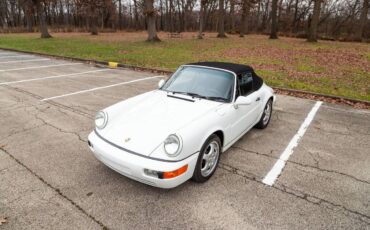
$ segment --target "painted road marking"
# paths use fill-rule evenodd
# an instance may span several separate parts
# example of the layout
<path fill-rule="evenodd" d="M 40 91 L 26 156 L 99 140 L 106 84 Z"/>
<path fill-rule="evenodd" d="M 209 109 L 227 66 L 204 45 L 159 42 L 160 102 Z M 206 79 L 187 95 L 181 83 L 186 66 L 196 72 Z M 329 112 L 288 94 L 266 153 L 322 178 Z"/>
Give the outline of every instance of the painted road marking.
<path fill-rule="evenodd" d="M 265 177 L 262 182 L 267 185 L 272 186 L 275 182 L 278 177 L 281 173 L 286 164 L 286 162 L 293 153 L 295 148 L 298 146 L 299 142 L 304 135 L 306 131 L 316 114 L 322 103 L 321 101 L 318 101 L 311 110 L 304 121 L 301 125 L 298 131 L 295 135 L 291 140 L 286 148 L 280 156 L 279 158 L 273 167 L 268 173 Z"/>
<path fill-rule="evenodd" d="M 84 93 L 109 88 L 132 83 L 146 80 L 163 77 L 164 76 L 153 76 L 155 77 L 151 77 L 143 78 L 126 82 L 123 82 L 116 84 L 100 87 L 92 88 L 93 89 L 84 90 L 72 93 L 62 95 L 58 96 L 51 97 L 42 99 L 41 101 L 46 101 L 55 99 L 70 96 Z"/>
<path fill-rule="evenodd" d="M 34 55 L 7 55 L 1 56 L 0 54 L 0 58 L 5 58 L 20 57 L 34 57 Z"/>
<path fill-rule="evenodd" d="M 10 61 L 0 62 L 0 64 L 11 63 L 18 63 L 31 62 L 44 61 L 49 60 L 51 59 L 47 59 L 43 58 L 45 59 L 38 59 L 22 60 L 16 60 Z"/>
<path fill-rule="evenodd" d="M 84 63 L 68 63 L 66 64 L 59 64 L 55 65 L 39 66 L 32 67 L 18 68 L 14 69 L 0 70 L 0 72 L 5 72 L 16 71 L 20 70 L 37 69 L 43 68 L 56 67 L 60 66 L 77 65 L 81 65 Z"/>
<path fill-rule="evenodd" d="M 105 71 L 109 71 L 112 69 L 103 69 L 99 70 L 89 71 L 84 72 L 68 74 L 60 75 L 51 76 L 47 77 L 35 78 L 22 80 L 6 82 L 1 82 L 0 85 L 7 85 L 19 83 L 35 81 L 50 79 L 65 77 L 68 77 L 82 75 L 90 73 L 100 72 Z"/>

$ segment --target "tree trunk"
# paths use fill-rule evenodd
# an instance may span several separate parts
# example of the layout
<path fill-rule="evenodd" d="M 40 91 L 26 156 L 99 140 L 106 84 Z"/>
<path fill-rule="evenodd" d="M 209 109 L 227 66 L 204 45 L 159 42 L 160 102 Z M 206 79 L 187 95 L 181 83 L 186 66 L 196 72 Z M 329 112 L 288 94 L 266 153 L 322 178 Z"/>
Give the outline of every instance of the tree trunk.
<path fill-rule="evenodd" d="M 218 28 L 218 33 L 217 37 L 220 38 L 226 38 L 227 36 L 225 35 L 224 24 L 224 0 L 219 0 L 219 14 L 218 21 L 219 19 Z"/>
<path fill-rule="evenodd" d="M 32 2 L 28 1 L 24 3 L 23 9 L 26 21 L 27 32 L 33 32 L 33 7 Z"/>
<path fill-rule="evenodd" d="M 90 31 L 91 35 L 98 35 L 98 28 L 97 23 L 98 25 L 98 19 L 96 14 L 94 14 L 90 16 Z"/>
<path fill-rule="evenodd" d="M 6 10 L 7 10 L 6 3 L 5 1 L 0 1 L 0 23 L 4 31 L 5 32 L 7 28 L 6 17 L 6 13 L 7 15 Z"/>
<path fill-rule="evenodd" d="M 25 18 L 26 16 L 27 31 L 27 32 L 32 33 L 33 31 L 33 22 L 32 15 L 26 13 Z"/>
<path fill-rule="evenodd" d="M 317 42 L 317 28 L 319 20 L 321 4 L 321 0 L 314 0 L 314 7 L 312 19 L 310 24 L 308 37 L 307 40 L 309 42 Z"/>
<path fill-rule="evenodd" d="M 119 14 L 118 21 L 119 29 L 122 30 L 122 0 L 120 0 L 118 1 L 119 5 L 118 3 L 119 10 Z"/>
<path fill-rule="evenodd" d="M 183 18 L 184 20 L 183 14 L 181 14 L 182 11 L 181 10 L 179 1 L 177 2 L 178 14 L 178 18 L 179 20 L 177 24 L 178 24 L 178 27 L 176 31 L 174 32 L 183 32 L 183 24 L 184 26 L 183 20 L 184 22 Z"/>
<path fill-rule="evenodd" d="M 10 7 L 10 17 L 11 27 L 15 27 L 17 26 L 16 22 L 15 9 L 15 1 L 9 1 Z"/>
<path fill-rule="evenodd" d="M 172 30 L 174 30 L 173 15 L 173 0 L 169 0 L 169 18 L 170 32 L 175 32 Z"/>
<path fill-rule="evenodd" d="M 204 10 L 205 6 L 206 0 L 201 0 L 201 3 L 199 15 L 199 28 L 198 35 L 198 39 L 202 39 L 203 37 L 203 32 L 204 18 L 204 14 L 205 8 Z"/>
<path fill-rule="evenodd" d="M 271 26 L 270 39 L 276 39 L 278 38 L 277 33 L 278 29 L 277 14 L 277 6 L 278 0 L 272 0 L 271 18 L 272 22 L 271 21 Z"/>
<path fill-rule="evenodd" d="M 291 26 L 291 32 L 295 33 L 297 30 L 297 22 L 298 10 L 298 6 L 299 0 L 295 0 L 294 10 L 294 14 L 293 19 Z"/>
<path fill-rule="evenodd" d="M 135 30 L 139 30 L 139 23 L 140 25 L 139 21 L 138 6 L 137 0 L 133 0 L 134 4 L 134 18 Z"/>
<path fill-rule="evenodd" d="M 361 12 L 359 24 L 357 28 L 356 29 L 354 39 L 356 41 L 361 41 L 363 37 L 363 35 L 367 20 L 367 17 L 369 5 L 369 0 L 364 0 L 363 5 Z"/>
<path fill-rule="evenodd" d="M 39 20 L 41 34 L 41 38 L 50 38 L 53 37 L 49 34 L 46 23 L 45 16 L 42 4 L 41 4 L 40 0 L 32 0 L 34 4 L 36 7 L 37 13 Z"/>
<path fill-rule="evenodd" d="M 240 30 L 240 37 L 244 37 L 245 34 L 248 33 L 248 18 L 250 6 L 249 5 L 249 0 L 243 0 L 242 5 L 242 14 Z"/>
<path fill-rule="evenodd" d="M 268 19 L 269 15 L 268 17 L 269 8 L 270 0 L 267 0 L 265 4 L 265 6 L 263 12 L 262 20 L 261 25 L 259 29 L 259 31 L 264 32 L 266 28 L 266 26 Z"/>
<path fill-rule="evenodd" d="M 156 28 L 156 21 L 154 5 L 154 0 L 145 0 L 145 13 L 147 20 L 148 27 L 147 31 L 148 33 L 148 37 L 147 41 L 152 42 L 159 42 L 160 40 L 157 35 Z"/>
<path fill-rule="evenodd" d="M 186 3 L 184 13 L 184 30 L 187 31 L 189 30 L 189 25 L 191 20 L 190 16 L 192 12 L 192 0 L 186 0 Z"/>
<path fill-rule="evenodd" d="M 5 17 L 3 18 L 4 17 L 0 17 L 0 24 L 1 24 L 4 31 L 4 32 L 8 29 Z"/>
<path fill-rule="evenodd" d="M 160 23 L 159 28 L 160 32 L 162 29 L 162 31 L 164 30 L 163 15 L 163 2 L 164 1 L 160 0 Z"/>
<path fill-rule="evenodd" d="M 230 0 L 230 32 L 231 34 L 235 34 L 236 33 L 235 26 L 235 0 Z"/>
<path fill-rule="evenodd" d="M 65 22 L 68 28 L 69 28 L 70 24 L 70 7 L 69 0 L 66 0 L 66 8 L 67 12 L 65 13 L 67 13 L 65 18 Z"/>

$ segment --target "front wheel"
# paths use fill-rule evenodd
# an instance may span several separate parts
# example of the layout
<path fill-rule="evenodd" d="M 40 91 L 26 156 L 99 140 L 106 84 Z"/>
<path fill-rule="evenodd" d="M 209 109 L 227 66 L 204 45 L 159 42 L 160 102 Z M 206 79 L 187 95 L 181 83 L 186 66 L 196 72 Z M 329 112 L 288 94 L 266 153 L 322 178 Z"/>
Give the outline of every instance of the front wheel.
<path fill-rule="evenodd" d="M 263 129 L 267 127 L 270 121 L 272 113 L 272 99 L 269 99 L 265 106 L 263 113 L 260 120 L 256 125 L 255 127 L 259 129 Z"/>
<path fill-rule="evenodd" d="M 192 179 L 193 181 L 202 183 L 208 180 L 213 174 L 215 172 L 218 165 L 221 152 L 221 143 L 220 139 L 217 135 L 213 134 L 206 140 L 200 152 L 196 166 L 194 172 Z"/>

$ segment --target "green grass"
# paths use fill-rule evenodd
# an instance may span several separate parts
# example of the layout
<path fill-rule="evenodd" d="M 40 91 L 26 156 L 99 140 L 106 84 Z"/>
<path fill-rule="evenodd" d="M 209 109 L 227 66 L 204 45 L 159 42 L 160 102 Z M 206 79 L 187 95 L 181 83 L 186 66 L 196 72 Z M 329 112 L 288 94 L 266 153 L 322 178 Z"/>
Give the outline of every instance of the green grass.
<path fill-rule="evenodd" d="M 120 33 L 102 34 L 95 36 L 71 33 L 72 34 L 55 34 L 53 39 L 40 39 L 37 34 L 12 34 L 0 35 L 0 47 L 58 55 L 105 61 L 112 61 L 145 67 L 150 67 L 174 71 L 181 64 L 198 61 L 227 61 L 248 64 L 254 67 L 257 73 L 263 77 L 269 85 L 342 96 L 355 99 L 370 100 L 370 46 L 366 44 L 321 41 L 316 44 L 311 44 L 299 39 L 283 38 L 276 40 L 269 40 L 266 36 L 258 35 L 249 35 L 245 38 L 240 38 L 236 36 L 230 36 L 226 39 L 217 39 L 214 34 L 207 34 L 206 39 L 200 40 L 193 38 L 194 34 L 186 34 L 185 38 L 179 39 L 165 39 L 166 34 L 160 34 L 164 41 L 160 43 L 145 43 L 145 33 Z"/>

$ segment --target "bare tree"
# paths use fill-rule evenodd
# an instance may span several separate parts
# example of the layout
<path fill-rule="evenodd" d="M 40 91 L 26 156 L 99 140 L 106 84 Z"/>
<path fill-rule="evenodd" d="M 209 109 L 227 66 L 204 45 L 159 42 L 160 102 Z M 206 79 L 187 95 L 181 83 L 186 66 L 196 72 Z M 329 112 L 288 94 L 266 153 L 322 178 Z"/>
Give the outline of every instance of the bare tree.
<path fill-rule="evenodd" d="M 41 0 L 31 0 L 36 9 L 37 15 L 39 19 L 39 25 L 41 34 L 41 38 L 50 38 L 53 37 L 49 34 L 45 18 L 44 8 L 41 2 Z"/>
<path fill-rule="evenodd" d="M 230 32 L 231 34 L 235 34 L 236 33 L 235 26 L 235 0 L 230 0 Z"/>
<path fill-rule="evenodd" d="M 7 18 L 8 16 L 8 12 L 7 1 L 0 1 L 0 22 L 4 31 L 7 31 L 8 29 L 8 22 Z"/>
<path fill-rule="evenodd" d="M 102 18 L 101 23 L 103 29 L 104 27 L 104 23 L 105 23 L 103 11 L 108 9 L 110 6 L 112 2 L 107 0 L 76 0 L 76 5 L 78 6 L 79 12 L 77 12 L 85 17 L 86 17 L 91 35 L 98 35 L 98 30 L 99 16 Z M 110 16 L 111 15 L 108 15 L 108 20 Z"/>
<path fill-rule="evenodd" d="M 268 0 L 264 2 L 263 3 L 261 7 L 263 12 L 262 13 L 262 17 L 261 24 L 258 29 L 261 32 L 265 31 L 267 22 L 268 20 L 269 14 L 270 0 Z"/>
<path fill-rule="evenodd" d="M 220 38 L 225 38 L 227 37 L 225 33 L 224 25 L 225 23 L 224 16 L 225 12 L 224 5 L 224 0 L 219 0 L 219 6 L 218 23 L 218 33 L 217 37 Z"/>
<path fill-rule="evenodd" d="M 134 29 L 139 30 L 149 29 L 148 18 L 153 18 L 154 23 L 158 24 L 156 29 L 175 32 L 188 31 L 198 31 L 198 37 L 202 39 L 202 35 L 206 30 L 219 32 L 219 36 L 223 37 L 226 31 L 233 33 L 237 31 L 243 36 L 250 31 L 256 31 L 264 33 L 268 30 L 272 38 L 277 38 L 278 31 L 282 34 L 307 38 L 310 31 L 317 31 L 328 39 L 355 40 L 369 40 L 370 36 L 368 26 L 369 0 L 253 0 L 158 0 L 158 3 L 154 1 L 153 5 L 158 6 L 158 12 L 154 9 L 154 14 L 146 14 L 145 0 L 13 0 L 0 0 L 0 32 L 9 32 L 16 31 L 33 32 L 34 27 L 39 27 L 43 37 L 49 37 L 47 29 L 62 31 L 88 31 L 94 34 L 98 34 L 98 28 L 111 31 L 117 28 L 124 30 Z M 156 20 L 156 14 L 160 11 L 160 19 Z M 200 2 L 200 8 L 194 8 Z M 320 14 L 316 13 L 319 6 Z M 321 5 L 316 3 L 321 1 Z M 319 15 L 317 19 L 315 15 Z"/>
<path fill-rule="evenodd" d="M 22 6 L 24 14 L 26 21 L 27 32 L 33 32 L 33 16 L 34 12 L 33 5 L 32 1 L 26 0 L 21 0 L 20 3 L 21 7 Z"/>
<path fill-rule="evenodd" d="M 250 7 L 250 0 L 242 0 L 242 15 L 240 27 L 240 37 L 244 37 L 245 34 L 248 33 L 248 18 Z"/>
<path fill-rule="evenodd" d="M 118 0 L 119 13 L 118 20 L 118 25 L 120 30 L 122 30 L 123 26 L 122 25 L 122 19 L 123 21 L 122 16 L 123 16 L 122 13 L 122 0 Z"/>
<path fill-rule="evenodd" d="M 148 28 L 147 27 L 148 36 L 147 41 L 152 42 L 159 42 L 160 40 L 157 35 L 156 28 L 156 11 L 154 7 L 154 0 L 144 0 L 145 5 L 145 9 L 144 14 L 146 16 Z"/>
<path fill-rule="evenodd" d="M 134 25 L 136 30 L 139 30 L 140 24 L 139 17 L 138 8 L 139 8 L 137 0 L 133 0 L 134 6 Z"/>
<path fill-rule="evenodd" d="M 361 11 L 360 20 L 355 32 L 354 40 L 357 41 L 361 41 L 363 37 L 364 30 L 366 25 L 368 12 L 369 6 L 369 0 L 363 0 L 363 5 Z"/>
<path fill-rule="evenodd" d="M 278 38 L 277 33 L 278 29 L 277 6 L 278 0 L 272 0 L 271 18 L 271 26 L 270 39 L 276 39 Z"/>
<path fill-rule="evenodd" d="M 323 0 L 314 0 L 314 6 L 313 13 L 309 28 L 309 32 L 307 40 L 309 42 L 317 42 L 317 28 L 319 20 L 321 7 L 321 1 Z"/>
<path fill-rule="evenodd" d="M 204 22 L 205 12 L 205 8 L 207 1 L 208 0 L 201 0 L 199 16 L 199 28 L 198 35 L 198 39 L 202 39 L 203 37 L 203 30 Z"/>

